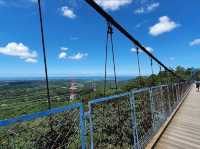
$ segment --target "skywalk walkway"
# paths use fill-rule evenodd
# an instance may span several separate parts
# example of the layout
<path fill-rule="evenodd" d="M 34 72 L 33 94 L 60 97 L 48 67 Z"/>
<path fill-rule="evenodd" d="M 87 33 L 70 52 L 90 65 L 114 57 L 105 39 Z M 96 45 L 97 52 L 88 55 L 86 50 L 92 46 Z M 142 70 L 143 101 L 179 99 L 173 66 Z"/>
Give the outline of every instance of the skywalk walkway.
<path fill-rule="evenodd" d="M 192 89 L 188 96 L 185 100 L 168 126 L 161 137 L 160 138 L 155 146 L 155 149 L 200 149 L 200 92 L 197 92 L 195 86 L 193 85 Z"/>

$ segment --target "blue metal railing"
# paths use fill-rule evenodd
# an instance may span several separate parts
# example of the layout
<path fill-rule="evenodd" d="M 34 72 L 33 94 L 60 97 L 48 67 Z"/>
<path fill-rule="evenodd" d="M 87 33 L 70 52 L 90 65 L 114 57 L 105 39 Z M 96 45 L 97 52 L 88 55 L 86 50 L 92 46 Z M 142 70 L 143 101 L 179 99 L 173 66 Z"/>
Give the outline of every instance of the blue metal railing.
<path fill-rule="evenodd" d="M 2 131 L 0 138 L 1 147 L 8 147 L 12 148 L 23 147 L 27 148 L 30 144 L 44 143 L 43 138 L 47 139 L 45 148 L 59 147 L 59 144 L 61 147 L 80 148 L 92 148 L 90 149 L 99 148 L 115 148 L 119 147 L 124 148 L 144 148 L 177 106 L 182 101 L 189 90 L 192 82 L 185 82 L 185 83 L 157 86 L 143 89 L 135 90 L 117 95 L 102 98 L 89 101 L 88 105 L 89 109 L 89 112 L 84 112 L 84 108 L 82 103 L 74 103 L 66 106 L 45 111 L 21 116 L 14 118 L 4 120 L 0 120 L 0 132 Z M 43 134 L 34 136 L 33 138 L 29 137 L 32 126 L 41 126 L 37 123 L 47 123 L 39 129 L 39 128 L 32 130 Z M 58 131 L 60 133 L 50 134 L 46 127 L 47 127 L 49 120 L 53 125 L 55 130 L 50 132 Z M 14 130 L 25 132 L 20 136 Z M 20 144 L 23 142 L 29 142 L 28 145 Z M 77 122 L 76 118 L 79 114 L 79 119 Z M 37 137 L 42 140 L 37 141 Z M 48 143 L 49 139 L 53 143 Z M 22 137 L 27 134 L 26 138 Z M 48 138 L 49 135 L 53 138 Z M 19 143 L 19 146 L 15 143 Z"/>
<path fill-rule="evenodd" d="M 34 113 L 32 114 L 24 115 L 14 118 L 4 120 L 0 120 L 0 128 L 3 129 L 8 129 L 9 132 L 9 126 L 10 126 L 23 123 L 24 122 L 29 122 L 29 121 L 33 122 L 42 118 L 48 117 L 52 117 L 52 120 L 54 115 L 61 114 L 67 111 L 71 111 L 75 109 L 78 109 L 79 111 L 79 123 L 78 127 L 80 128 L 80 132 L 79 136 L 80 136 L 79 140 L 81 140 L 81 148 L 84 149 L 85 147 L 85 138 L 84 134 L 85 129 L 84 124 L 84 113 L 83 104 L 81 103 L 72 103 L 74 104 L 70 104 L 70 105 L 58 108 L 54 108 L 46 111 Z M 14 148 L 18 145 L 10 143 L 4 146 L 3 146 L 3 142 L 5 142 L 4 138 L 1 138 L 0 136 L 0 145 L 1 143 L 2 147 L 5 147 L 5 148 L 9 146 L 10 148 Z M 45 119 L 44 121 L 47 122 L 49 121 Z M 29 129 L 29 128 L 30 127 L 26 128 Z"/>

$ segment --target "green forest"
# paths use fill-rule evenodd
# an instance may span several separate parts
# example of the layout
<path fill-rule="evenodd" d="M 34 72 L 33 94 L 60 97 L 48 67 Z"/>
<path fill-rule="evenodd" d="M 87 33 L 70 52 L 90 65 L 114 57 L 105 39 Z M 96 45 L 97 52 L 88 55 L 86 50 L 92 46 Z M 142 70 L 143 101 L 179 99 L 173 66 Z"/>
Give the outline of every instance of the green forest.
<path fill-rule="evenodd" d="M 128 91 L 132 89 L 136 89 L 170 83 L 180 81 L 172 75 L 162 70 L 159 74 L 155 75 L 155 74 L 148 76 L 142 76 L 138 77 L 128 80 L 118 81 L 118 90 L 115 89 L 115 85 L 113 80 L 108 80 L 107 83 L 106 93 L 104 93 L 104 80 L 93 81 L 89 80 L 76 80 L 76 83 L 79 84 L 77 91 L 78 96 L 77 99 L 69 100 L 69 94 L 70 80 L 50 80 L 50 92 L 52 107 L 56 107 L 63 106 L 69 104 L 73 102 L 82 101 L 87 104 L 88 101 L 94 99 L 114 94 Z M 46 91 L 45 81 L 37 80 L 31 81 L 0 81 L 0 108 L 1 110 L 0 115 L 0 119 L 4 119 L 39 111 L 43 111 L 48 109 L 48 104 L 47 100 Z M 200 71 L 190 68 L 186 69 L 180 66 L 175 69 L 175 73 L 183 79 L 186 80 L 194 79 L 195 80 L 200 80 Z M 92 86 L 91 88 L 91 83 L 95 83 L 96 87 L 94 92 Z"/>
<path fill-rule="evenodd" d="M 6 127 L 0 128 L 0 144 L 7 148 L 30 148 L 31 145 L 34 148 L 51 148 L 60 146 L 65 148 L 66 144 L 65 143 L 69 144 L 68 148 L 80 148 L 80 137 L 79 114 L 79 110 L 73 110 L 64 112 L 60 114 L 27 122 L 21 123 Z M 70 100 L 70 90 L 69 92 L 71 81 L 69 80 L 50 80 L 50 94 L 52 107 L 58 107 L 65 106 L 72 103 L 79 102 L 83 102 L 85 106 L 85 111 L 88 112 L 88 101 L 106 96 L 122 93 L 135 89 L 162 85 L 167 84 L 178 83 L 179 81 L 200 80 L 200 71 L 190 68 L 186 69 L 179 66 L 174 71 L 182 80 L 177 78 L 165 71 L 161 71 L 157 74 L 153 74 L 149 76 L 141 76 L 128 80 L 118 81 L 118 88 L 115 90 L 115 85 L 113 80 L 108 80 L 107 84 L 106 92 L 104 92 L 104 80 L 93 81 L 89 80 L 76 80 L 76 84 L 78 84 L 77 93 L 79 95 L 76 99 Z M 0 120 L 11 118 L 25 114 L 29 114 L 35 112 L 44 111 L 48 109 L 48 105 L 45 85 L 45 81 L 37 80 L 31 81 L 0 81 Z M 128 148 L 132 144 L 130 111 L 129 98 L 123 96 L 123 100 L 119 100 L 114 103 L 110 102 L 99 107 L 93 107 L 97 110 L 93 113 L 94 119 L 94 124 L 97 132 L 94 135 L 97 148 L 104 148 L 106 144 L 114 144 Z M 149 96 L 147 91 L 140 95 L 136 95 L 136 99 L 137 119 L 143 124 L 139 130 L 142 137 L 152 126 L 152 122 L 151 115 L 148 111 L 150 104 L 148 100 Z M 95 83 L 96 85 L 95 91 L 91 84 Z M 159 92 L 155 95 L 160 96 Z M 104 130 L 98 129 L 104 127 Z M 121 134 L 121 132 L 126 132 L 125 134 Z M 143 112 L 139 111 L 143 108 Z M 112 137 L 108 135 L 112 133 Z M 88 142 L 90 139 L 88 136 Z"/>

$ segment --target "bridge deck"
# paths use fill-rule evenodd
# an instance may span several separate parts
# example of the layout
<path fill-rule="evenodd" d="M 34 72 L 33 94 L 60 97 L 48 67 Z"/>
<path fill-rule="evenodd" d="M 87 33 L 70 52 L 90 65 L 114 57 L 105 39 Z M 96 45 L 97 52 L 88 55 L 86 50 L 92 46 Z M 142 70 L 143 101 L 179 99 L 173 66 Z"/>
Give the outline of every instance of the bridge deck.
<path fill-rule="evenodd" d="M 194 85 L 191 91 L 186 99 L 172 120 L 159 140 L 155 147 L 157 149 L 200 149 L 200 92 L 197 92 L 195 87 Z"/>

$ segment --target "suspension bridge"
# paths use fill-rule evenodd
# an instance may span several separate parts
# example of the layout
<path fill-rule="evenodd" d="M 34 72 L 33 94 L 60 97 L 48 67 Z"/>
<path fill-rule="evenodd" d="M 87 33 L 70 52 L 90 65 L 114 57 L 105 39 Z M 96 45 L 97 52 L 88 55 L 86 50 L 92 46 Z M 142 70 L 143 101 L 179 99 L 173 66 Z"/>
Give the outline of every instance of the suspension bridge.
<path fill-rule="evenodd" d="M 99 6 L 92 0 L 86 0 L 84 1 L 106 20 L 107 26 L 107 38 L 106 49 L 105 70 L 104 93 L 104 97 L 91 100 L 87 103 L 78 102 L 67 105 L 63 107 L 52 108 L 50 95 L 49 91 L 47 61 L 46 55 L 41 5 L 41 1 L 38 0 L 38 6 L 41 30 L 43 54 L 44 58 L 44 65 L 46 77 L 46 88 L 47 94 L 48 110 L 14 117 L 0 121 L 0 148 L 5 149 L 9 148 L 13 149 L 17 148 L 64 149 L 89 148 L 93 149 L 100 148 L 132 148 L 136 149 L 147 148 L 161 148 L 166 149 L 187 148 L 196 149 L 200 148 L 200 124 L 199 116 L 200 114 L 200 92 L 196 91 L 193 80 L 185 80 L 178 76 L 174 71 L 170 69 L 151 53 L 138 41 L 130 34 L 124 28 Z M 144 87 L 113 95 L 106 95 L 107 83 L 107 61 L 108 43 L 111 42 L 112 57 L 115 82 L 115 89 L 118 90 L 117 81 L 117 77 L 115 69 L 115 56 L 112 36 L 114 27 L 120 32 L 136 46 L 137 50 L 137 57 L 139 76 L 141 75 L 139 53 L 140 49 L 150 57 L 150 65 L 153 73 L 153 61 L 159 65 L 167 74 L 173 76 L 173 80 L 161 85 L 157 86 Z"/>
<path fill-rule="evenodd" d="M 199 116 L 200 112 L 199 108 L 200 104 L 199 98 L 200 100 L 200 93 L 196 91 L 196 89 L 194 85 L 192 85 L 191 90 L 184 102 L 177 109 L 176 113 L 166 129 L 155 145 L 155 148 L 187 148 L 196 149 L 200 148 L 200 134 L 199 127 L 200 121 Z"/>

